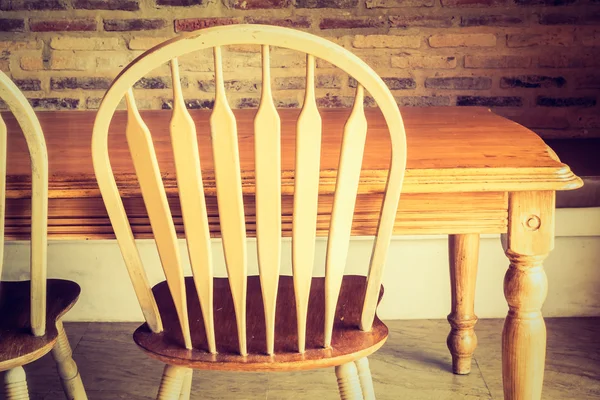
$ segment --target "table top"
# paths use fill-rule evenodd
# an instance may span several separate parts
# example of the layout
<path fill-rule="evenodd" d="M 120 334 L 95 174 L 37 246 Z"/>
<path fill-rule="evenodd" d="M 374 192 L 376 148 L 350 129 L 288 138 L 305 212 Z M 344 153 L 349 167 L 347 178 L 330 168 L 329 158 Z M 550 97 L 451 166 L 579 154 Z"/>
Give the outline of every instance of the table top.
<path fill-rule="evenodd" d="M 568 190 L 581 186 L 581 180 L 551 154 L 545 144 L 535 133 L 516 123 L 494 114 L 485 108 L 468 107 L 401 108 L 407 135 L 408 157 L 404 193 L 427 193 L 538 190 Z M 37 113 L 46 137 L 49 158 L 50 198 L 99 197 L 91 160 L 91 134 L 96 113 L 92 111 L 43 111 Z M 383 190 L 389 161 L 389 136 L 384 119 L 378 109 L 367 109 L 368 133 L 359 192 L 364 193 Z M 344 123 L 350 113 L 350 109 L 322 109 L 321 113 L 323 124 L 323 139 L 321 161 L 321 192 L 333 191 Z M 8 198 L 22 198 L 29 196 L 30 169 L 25 141 L 15 120 L 9 112 L 2 113 L 9 130 L 8 147 Z M 112 121 L 109 136 L 109 150 L 115 176 L 125 196 L 139 194 L 124 134 L 126 119 L 125 111 L 117 111 Z M 140 112 L 152 133 L 163 178 L 168 192 L 176 189 L 173 159 L 168 128 L 171 112 L 166 109 Z M 251 190 L 254 170 L 253 137 L 253 120 L 256 110 L 234 110 L 237 120 L 244 191 Z M 289 194 L 293 187 L 295 125 L 299 109 L 279 110 L 282 124 L 282 191 Z M 208 191 L 214 188 L 208 119 L 211 111 L 192 109 L 191 114 L 197 126 L 202 168 L 206 175 L 205 186 Z"/>

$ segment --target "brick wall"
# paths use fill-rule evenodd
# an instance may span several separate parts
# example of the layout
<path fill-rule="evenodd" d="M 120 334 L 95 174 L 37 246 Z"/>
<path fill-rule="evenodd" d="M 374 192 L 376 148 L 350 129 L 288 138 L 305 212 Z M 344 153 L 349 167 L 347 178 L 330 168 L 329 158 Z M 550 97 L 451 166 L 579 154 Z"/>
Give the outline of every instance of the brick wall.
<path fill-rule="evenodd" d="M 600 137 L 600 0 L 120 0 L 0 0 L 0 69 L 9 73 L 37 109 L 95 109 L 111 81 L 126 64 L 149 47 L 178 33 L 217 25 L 240 23 L 264 23 L 293 27 L 329 38 L 360 56 L 384 78 L 401 106 L 486 106 L 533 129 L 545 137 Z M 260 94 L 260 60 L 257 47 L 235 45 L 224 52 L 224 65 L 230 103 L 235 107 L 256 107 Z M 276 100 L 280 107 L 297 107 L 302 104 L 304 56 L 281 49 L 274 49 L 272 65 Z M 200 52 L 181 59 L 185 96 L 191 108 L 210 107 L 212 100 L 212 57 L 209 52 Z M 317 90 L 320 106 L 350 106 L 356 82 L 324 62 L 318 64 Z M 136 84 L 136 95 L 142 108 L 170 108 L 170 72 L 164 65 Z"/>

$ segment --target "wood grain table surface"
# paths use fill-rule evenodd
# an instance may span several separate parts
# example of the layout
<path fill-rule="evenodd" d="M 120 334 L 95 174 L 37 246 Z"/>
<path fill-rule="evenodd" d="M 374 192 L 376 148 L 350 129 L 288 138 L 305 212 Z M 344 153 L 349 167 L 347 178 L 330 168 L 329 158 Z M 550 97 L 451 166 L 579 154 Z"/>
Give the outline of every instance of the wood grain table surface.
<path fill-rule="evenodd" d="M 554 158 L 543 141 L 533 132 L 484 108 L 466 107 L 401 108 L 407 134 L 408 155 L 407 172 L 395 228 L 397 234 L 476 233 L 502 233 L 507 231 L 508 193 L 514 191 L 575 189 L 582 183 L 568 167 Z M 49 235 L 51 239 L 100 239 L 114 237 L 95 180 L 91 158 L 91 134 L 95 116 L 94 111 L 48 111 L 37 113 L 47 140 L 50 174 Z M 389 159 L 389 135 L 383 118 L 378 109 L 367 109 L 369 127 L 352 234 L 363 235 L 373 234 L 386 178 Z M 5 112 L 3 116 L 9 128 L 8 148 L 7 239 L 23 239 L 28 238 L 30 181 L 30 170 L 25 141 L 12 114 Z M 151 237 L 151 232 L 124 135 L 126 119 L 125 111 L 118 111 L 112 121 L 109 142 L 111 161 L 136 237 Z M 324 235 L 328 227 L 343 127 L 350 111 L 346 109 L 322 109 L 323 128 L 318 234 Z M 142 111 L 142 116 L 151 129 L 164 182 L 169 196 L 178 234 L 183 234 L 168 127 L 170 110 Z M 254 191 L 253 118 L 257 110 L 235 110 L 238 125 L 243 189 L 245 194 L 247 227 L 250 236 L 255 232 Z M 290 236 L 294 170 L 295 125 L 299 109 L 279 110 L 282 123 L 282 157 L 283 229 L 286 236 Z M 212 232 L 215 237 L 219 234 L 208 120 L 211 111 L 192 109 L 191 114 L 196 122 Z"/>

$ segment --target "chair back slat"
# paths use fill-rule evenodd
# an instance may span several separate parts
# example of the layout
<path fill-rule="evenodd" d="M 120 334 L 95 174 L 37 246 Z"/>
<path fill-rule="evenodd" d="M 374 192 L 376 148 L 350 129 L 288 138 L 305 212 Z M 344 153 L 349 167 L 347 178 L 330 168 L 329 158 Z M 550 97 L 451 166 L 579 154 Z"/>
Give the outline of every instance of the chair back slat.
<path fill-rule="evenodd" d="M 30 322 L 33 335 L 38 336 L 44 336 L 46 328 L 46 289 L 47 267 L 47 234 L 48 212 L 48 160 L 45 140 L 41 126 L 29 102 L 7 75 L 0 71 L 0 98 L 6 103 L 17 120 L 25 137 L 29 151 L 32 171 L 31 226 L 30 277 L 31 281 L 30 300 L 31 305 L 30 312 Z M 4 127 L 5 135 L 3 151 L 6 151 L 6 127 Z M 3 176 L 7 168 L 3 168 Z"/>
<path fill-rule="evenodd" d="M 298 332 L 298 349 L 302 354 L 305 350 L 306 334 L 306 325 L 308 305 L 314 262 L 318 204 L 322 122 L 317 106 L 315 95 L 315 59 L 313 55 L 307 54 L 306 73 L 306 86 L 303 106 L 297 122 L 296 138 L 295 176 L 292 233 L 292 263 L 296 304 Z"/>
<path fill-rule="evenodd" d="M 219 216 L 224 254 L 235 311 L 239 343 L 239 350 L 241 355 L 247 355 L 246 334 L 246 304 L 247 282 L 247 252 L 245 218 L 243 202 L 236 119 L 227 101 L 222 70 L 222 59 L 220 47 L 214 47 L 215 79 L 215 100 L 213 110 L 210 117 L 210 124 Z"/>
<path fill-rule="evenodd" d="M 274 350 L 275 322 L 275 312 L 281 260 L 281 140 L 281 122 L 273 101 L 271 89 L 270 74 L 269 46 L 262 45 L 262 91 L 260 104 L 254 121 L 255 143 L 256 214 L 256 228 L 258 260 L 266 328 L 267 354 L 273 354 Z"/>
<path fill-rule="evenodd" d="M 359 84 L 357 88 L 352 111 L 345 125 L 337 173 L 336 185 L 328 238 L 326 257 L 325 294 L 325 319 L 324 342 L 325 347 L 330 347 L 337 303 L 346 264 L 353 219 L 354 210 L 358 188 L 367 131 L 367 122 L 364 110 L 364 88 Z"/>
<path fill-rule="evenodd" d="M 0 280 L 2 276 L 4 253 L 4 246 L 5 224 L 6 191 L 7 143 L 7 127 L 1 115 L 0 116 Z"/>
<path fill-rule="evenodd" d="M 194 282 L 202 311 L 209 352 L 216 353 L 213 308 L 213 265 L 208 220 L 195 124 L 186 108 L 182 92 L 179 73 L 178 61 L 175 57 L 170 63 L 172 75 L 173 93 L 173 112 L 170 123 L 170 130 L 176 170 L 177 181 L 188 251 Z"/>
<path fill-rule="evenodd" d="M 162 266 L 177 312 L 186 348 L 192 348 L 189 326 L 184 278 L 174 225 L 160 173 L 150 132 L 137 110 L 132 90 L 130 88 L 126 94 L 127 116 L 126 137 L 133 163 L 156 242 Z"/>
<path fill-rule="evenodd" d="M 402 154 L 396 154 L 392 153 L 392 159 L 391 164 L 396 167 L 389 170 L 383 202 L 378 222 L 377 232 L 375 238 L 373 250 L 371 254 L 367 284 L 361 317 L 360 329 L 364 331 L 370 331 L 373 323 L 376 311 L 383 279 L 383 272 L 387 258 L 387 254 L 393 232 L 394 225 L 402 188 L 405 171 L 406 159 L 406 153 Z"/>

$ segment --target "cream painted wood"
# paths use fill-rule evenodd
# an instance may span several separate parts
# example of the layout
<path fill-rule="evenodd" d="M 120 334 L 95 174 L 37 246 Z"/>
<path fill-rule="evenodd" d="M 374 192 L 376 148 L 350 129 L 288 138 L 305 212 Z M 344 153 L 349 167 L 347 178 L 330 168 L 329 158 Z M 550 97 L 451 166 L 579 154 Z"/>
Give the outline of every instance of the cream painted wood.
<path fill-rule="evenodd" d="M 318 193 L 322 124 L 316 102 L 314 77 L 315 71 L 315 57 L 309 54 L 306 63 L 306 86 L 303 107 L 298 119 L 296 133 L 296 148 L 292 240 L 292 260 L 298 331 L 298 349 L 301 354 L 305 351 L 306 322 L 311 281 L 313 272 L 318 208 Z"/>
<path fill-rule="evenodd" d="M 21 367 L 17 367 L 7 371 L 4 377 L 5 395 L 7 400 L 28 400 L 29 396 L 27 384 L 25 370 Z"/>
<path fill-rule="evenodd" d="M 353 361 L 345 364 L 335 367 L 335 371 L 341 400 L 362 400 L 363 398 L 362 390 L 358 375 L 357 367 Z"/>
<path fill-rule="evenodd" d="M 4 253 L 5 222 L 6 193 L 6 175 L 5 171 L 7 171 L 6 167 L 7 163 L 7 128 L 0 114 L 0 171 L 3 171 L 0 174 L 0 280 L 2 276 Z"/>
<path fill-rule="evenodd" d="M 477 319 L 474 311 L 475 291 L 479 253 L 479 245 L 480 239 L 479 234 L 464 234 L 460 235 L 449 235 L 448 241 L 451 289 L 451 312 L 448 316 L 448 320 L 452 328 L 447 339 L 447 345 L 452 355 L 453 373 L 462 375 L 470 373 L 472 356 L 477 346 L 477 337 L 474 330 Z"/>
<path fill-rule="evenodd" d="M 47 265 L 47 231 L 48 209 L 48 161 L 46 145 L 40 124 L 31 106 L 25 97 L 7 75 L 0 71 L 0 98 L 6 103 L 17 120 L 24 134 L 29 151 L 32 171 L 31 218 L 31 253 L 30 258 L 31 300 L 30 316 L 32 332 L 36 337 L 45 335 L 46 319 L 46 287 Z M 0 144 L 0 152 L 6 151 L 6 147 Z M 4 225 L 3 215 L 0 219 L 0 224 Z M 7 159 L 0 154 L 0 159 Z M 0 125 L 4 125 L 3 121 Z"/>
<path fill-rule="evenodd" d="M 281 122 L 273 101 L 271 87 L 269 49 L 269 45 L 262 45 L 262 91 L 260 104 L 254 121 L 255 143 L 256 214 L 256 228 L 258 260 L 262 295 L 265 317 L 267 349 L 268 354 L 274 354 L 275 320 L 276 305 L 281 258 Z"/>
<path fill-rule="evenodd" d="M 179 400 L 190 400 L 191 392 L 193 377 L 193 369 L 187 369 L 184 376 Z"/>
<path fill-rule="evenodd" d="M 169 40 L 155 47 L 127 66 L 111 86 L 98 111 L 94 127 L 92 151 L 99 186 L 132 278 L 135 283 L 146 318 L 151 318 L 154 325 L 153 330 L 160 331 L 160 323 L 151 294 L 147 295 L 147 280 L 138 262 L 139 258 L 112 173 L 107 146 L 108 126 L 117 106 L 122 98 L 138 80 L 155 68 L 185 54 L 208 48 L 214 48 L 216 89 L 214 109 L 210 121 L 218 203 L 220 214 L 221 231 L 227 267 L 235 303 L 241 353 L 245 354 L 245 323 L 244 319 L 246 268 L 245 226 L 240 177 L 236 122 L 225 97 L 220 46 L 232 44 L 252 44 L 276 46 L 307 53 L 307 87 L 304 104 L 297 125 L 296 169 L 293 226 L 293 266 L 298 304 L 302 304 L 307 297 L 313 267 L 315 223 L 318 201 L 319 166 L 321 122 L 315 100 L 314 87 L 315 58 L 319 58 L 331 63 L 352 76 L 370 93 L 382 112 L 391 136 L 390 166 L 377 234 L 369 269 L 368 286 L 364 301 L 361 328 L 367 330 L 371 327 L 379 295 L 381 280 L 403 180 L 406 161 L 406 141 L 402 120 L 393 96 L 383 81 L 363 61 L 340 46 L 310 34 L 280 27 L 253 25 L 237 25 L 204 29 Z M 299 350 L 304 351 L 303 323 L 305 318 L 299 318 Z M 306 197 L 308 201 L 299 200 Z"/>
<path fill-rule="evenodd" d="M 60 319 L 56 324 L 58 332 L 58 338 L 52 350 L 52 354 L 57 366 L 58 371 L 60 376 L 63 388 L 68 400 L 87 400 L 87 396 L 76 364 L 72 357 L 72 350 L 63 326 L 63 323 Z"/>
<path fill-rule="evenodd" d="M 223 75 L 221 49 L 217 45 L 214 49 L 215 77 L 215 100 L 210 122 L 218 206 L 224 255 L 235 309 L 239 343 L 239 350 L 241 355 L 247 355 L 246 336 L 246 304 L 247 282 L 247 253 L 245 219 L 243 204 L 236 120 L 226 98 Z"/>
<path fill-rule="evenodd" d="M 186 368 L 169 365 L 167 364 L 164 369 L 157 397 L 157 400 L 180 400 L 180 396 L 182 391 L 185 376 L 187 372 Z"/>
<path fill-rule="evenodd" d="M 542 394 L 546 347 L 546 330 L 541 310 L 548 288 L 547 279 L 542 263 L 554 246 L 555 196 L 554 191 L 539 191 L 537 192 L 514 192 L 509 195 L 508 246 L 506 252 L 510 265 L 504 280 L 504 292 L 509 308 L 504 326 L 502 340 L 502 355 L 504 395 L 506 400 L 540 399 Z"/>
<path fill-rule="evenodd" d="M 171 67 L 173 87 L 173 113 L 170 124 L 171 136 L 175 162 L 179 195 L 182 211 L 188 251 L 195 284 L 201 307 L 210 353 L 216 353 L 213 310 L 213 267 L 208 220 L 195 125 L 185 105 L 180 82 L 178 62 L 175 57 L 170 63 Z"/>
<path fill-rule="evenodd" d="M 162 181 L 149 129 L 141 118 L 136 106 L 131 88 L 126 95 L 128 118 L 126 132 L 126 136 L 136 174 L 138 179 L 156 242 L 162 265 L 177 312 L 186 348 L 192 349 L 191 342 L 184 279 L 177 239 L 166 195 Z"/>
<path fill-rule="evenodd" d="M 336 308 L 347 259 L 348 251 L 357 192 L 367 131 L 367 123 L 364 111 L 364 88 L 358 84 L 353 109 L 345 125 L 337 176 L 335 194 L 329 231 L 326 258 L 325 291 L 325 316 L 324 343 L 325 347 L 330 347 Z"/>
<path fill-rule="evenodd" d="M 365 400 L 376 400 L 373 384 L 371 373 L 369 366 L 369 362 L 367 357 L 363 357 L 355 361 L 356 366 L 359 379 L 362 390 L 362 395 Z"/>

